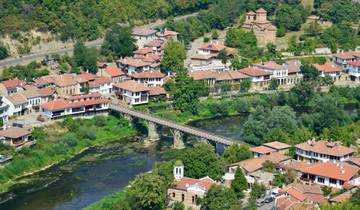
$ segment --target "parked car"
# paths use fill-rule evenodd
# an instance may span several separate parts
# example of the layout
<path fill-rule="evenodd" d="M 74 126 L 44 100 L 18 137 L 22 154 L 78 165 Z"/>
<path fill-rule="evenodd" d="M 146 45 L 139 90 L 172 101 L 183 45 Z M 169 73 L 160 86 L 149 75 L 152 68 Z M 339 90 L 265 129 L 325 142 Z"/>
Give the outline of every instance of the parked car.
<path fill-rule="evenodd" d="M 275 199 L 271 196 L 269 196 L 264 199 L 265 201 L 265 203 L 269 203 L 273 201 Z"/>
<path fill-rule="evenodd" d="M 256 206 L 259 207 L 264 205 L 265 203 L 265 201 L 262 197 L 260 200 L 259 198 L 256 202 Z"/>

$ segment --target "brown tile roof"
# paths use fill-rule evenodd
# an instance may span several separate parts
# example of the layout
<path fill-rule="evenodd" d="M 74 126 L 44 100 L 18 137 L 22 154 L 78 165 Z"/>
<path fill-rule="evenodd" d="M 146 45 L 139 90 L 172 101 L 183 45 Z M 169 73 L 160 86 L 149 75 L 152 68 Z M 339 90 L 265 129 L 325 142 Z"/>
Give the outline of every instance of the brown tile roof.
<path fill-rule="evenodd" d="M 124 75 L 124 72 L 120 69 L 114 66 L 108 66 L 104 69 L 107 74 L 111 77 L 116 77 Z"/>
<path fill-rule="evenodd" d="M 152 35 L 156 33 L 156 31 L 151 29 L 144 29 L 140 28 L 142 29 L 135 29 L 132 31 L 132 35 L 145 36 L 147 36 Z"/>
<path fill-rule="evenodd" d="M 359 169 L 352 166 L 345 165 L 341 165 L 329 162 L 317 162 L 319 163 L 315 163 L 311 164 L 307 167 L 302 170 L 302 173 L 304 173 L 316 175 L 324 177 L 327 177 L 335 179 L 344 181 L 348 181 L 352 179 L 354 176 L 358 174 Z"/>
<path fill-rule="evenodd" d="M 267 13 L 267 11 L 263 8 L 258 8 L 260 9 L 256 10 L 256 13 Z"/>
<path fill-rule="evenodd" d="M 154 96 L 167 94 L 166 93 L 166 92 L 164 88 L 157 86 L 153 86 L 155 87 L 149 87 L 149 92 L 150 96 Z"/>
<path fill-rule="evenodd" d="M 143 45 L 146 47 L 160 47 L 164 46 L 165 43 L 166 42 L 160 39 L 156 39 L 158 40 L 153 40 L 148 42 Z"/>
<path fill-rule="evenodd" d="M 360 64 L 360 60 L 356 60 L 358 61 L 350 61 L 346 63 L 353 66 L 358 66 L 359 68 Z"/>
<path fill-rule="evenodd" d="M 53 88 L 49 87 L 45 88 L 43 88 L 39 89 L 39 94 L 40 92 L 41 97 L 48 97 L 54 94 L 55 92 L 55 90 Z"/>
<path fill-rule="evenodd" d="M 95 79 L 97 76 L 95 74 L 87 73 L 82 73 L 76 76 L 82 79 L 87 82 L 87 81 L 91 81 Z"/>
<path fill-rule="evenodd" d="M 35 79 L 35 85 L 38 86 L 48 85 L 54 83 L 54 81 L 52 77 L 53 76 L 47 75 L 49 76 L 43 76 L 39 78 Z"/>
<path fill-rule="evenodd" d="M 207 70 L 204 70 L 200 71 L 192 71 L 188 72 L 189 76 L 194 78 L 194 80 L 214 79 L 217 81 L 231 80 L 248 78 L 249 76 L 246 75 L 238 71 L 233 71 L 231 70 L 227 71 L 223 71 Z"/>
<path fill-rule="evenodd" d="M 352 196 L 352 195 L 351 191 L 347 191 L 330 199 L 331 202 L 340 203 L 345 202 L 345 201 L 350 199 Z"/>
<path fill-rule="evenodd" d="M 270 142 L 263 144 L 264 146 L 272 148 L 277 150 L 281 150 L 290 148 L 291 146 L 287 144 L 277 141 L 272 141 L 274 142 Z"/>
<path fill-rule="evenodd" d="M 280 69 L 283 66 L 281 65 L 280 65 L 273 61 L 269 61 L 267 62 L 255 64 L 253 65 L 256 66 L 266 68 L 276 70 Z"/>
<path fill-rule="evenodd" d="M 150 70 L 148 71 L 138 72 L 131 74 L 127 75 L 133 78 L 143 79 L 144 78 L 164 78 L 166 75 L 159 70 Z"/>
<path fill-rule="evenodd" d="M 27 98 L 21 94 L 19 93 L 15 93 L 15 94 L 8 96 L 5 97 L 11 102 L 11 103 L 15 105 L 19 105 L 27 103 Z"/>
<path fill-rule="evenodd" d="M 360 52 L 342 52 L 344 53 L 340 53 L 333 55 L 336 57 L 342 59 L 351 59 L 356 56 L 359 56 L 360 54 Z"/>
<path fill-rule="evenodd" d="M 21 87 L 25 86 L 26 83 L 24 81 L 17 79 L 10 79 L 12 80 L 7 80 L 0 82 L 8 89 L 13 89 L 17 87 Z"/>
<path fill-rule="evenodd" d="M 245 68 L 238 70 L 242 73 L 249 76 L 253 77 L 260 76 L 271 75 L 272 73 L 273 72 L 264 70 L 254 67 L 247 67 L 249 68 Z"/>
<path fill-rule="evenodd" d="M 104 98 L 95 98 L 97 99 L 92 99 L 76 102 L 71 102 L 67 100 L 62 99 L 58 100 L 51 101 L 41 105 L 41 108 L 46 110 L 53 111 L 62 110 L 67 108 L 71 108 L 78 107 L 87 106 L 105 103 L 108 102 L 108 99 Z"/>
<path fill-rule="evenodd" d="M 31 134 L 31 130 L 26 128 L 14 127 L 12 127 L 5 130 L 1 130 L 0 132 L 0 136 L 9 138 L 13 138 L 14 139 L 19 138 L 23 136 L 29 135 Z"/>
<path fill-rule="evenodd" d="M 89 83 L 89 87 L 92 88 L 98 87 L 102 85 L 107 83 L 111 83 L 112 81 L 110 77 L 100 76 L 98 77 L 96 77 L 94 81 L 90 82 Z"/>
<path fill-rule="evenodd" d="M 73 101 L 83 99 L 94 98 L 98 98 L 102 97 L 102 94 L 100 93 L 89 93 L 91 94 L 86 94 L 74 96 L 68 98 L 68 100 Z"/>
<path fill-rule="evenodd" d="M 360 157 L 352 157 L 349 159 L 345 161 L 348 162 L 349 162 L 353 164 L 358 166 L 359 168 L 360 166 Z"/>
<path fill-rule="evenodd" d="M 295 145 L 296 148 L 306 151 L 310 151 L 315 152 L 320 154 L 324 154 L 334 156 L 340 157 L 346 155 L 354 153 L 354 149 L 347 147 L 341 145 L 340 142 L 330 142 L 322 140 L 320 141 L 311 141 L 310 139 L 310 141 Z"/>
<path fill-rule="evenodd" d="M 71 74 L 63 74 L 59 75 L 54 75 L 53 78 L 55 85 L 61 87 L 72 86 L 77 84 L 77 82 L 76 82 Z"/>
<path fill-rule="evenodd" d="M 321 65 L 319 64 L 313 64 L 313 65 L 317 70 L 327 72 L 341 72 L 342 70 L 338 67 L 326 64 Z"/>
<path fill-rule="evenodd" d="M 214 58 L 216 58 L 218 54 L 212 53 L 214 54 L 195 54 L 191 56 L 191 59 L 196 60 L 208 60 Z"/>
<path fill-rule="evenodd" d="M 263 154 L 267 154 L 275 151 L 274 149 L 264 146 L 260 146 L 256 147 L 251 147 L 250 150 L 251 151 L 255 153 Z"/>
<path fill-rule="evenodd" d="M 199 49 L 204 50 L 216 51 L 218 52 L 225 49 L 225 46 L 223 44 L 209 43 L 211 44 L 206 44 L 199 48 Z"/>
<path fill-rule="evenodd" d="M 176 189 L 185 190 L 187 190 L 188 187 L 193 185 L 197 185 L 202 188 L 206 191 L 208 191 L 216 182 L 210 178 L 209 177 L 205 177 L 200 179 L 188 178 L 189 177 L 184 177 L 179 181 L 175 181 Z"/>
<path fill-rule="evenodd" d="M 203 71 L 190 71 L 189 70 L 188 75 L 191 77 L 195 80 L 212 79 L 216 79 L 217 75 L 217 72 L 215 71 L 209 70 L 205 70 Z"/>
<path fill-rule="evenodd" d="M 41 95 L 38 88 L 34 86 L 29 86 L 26 88 L 27 89 L 18 93 L 21 94 L 26 98 L 29 99 L 29 98 L 40 97 Z"/>
<path fill-rule="evenodd" d="M 298 60 L 289 60 L 291 61 L 286 61 L 285 66 L 284 64 L 283 68 L 287 68 L 288 69 L 288 73 L 296 73 L 301 72 L 300 66 L 301 68 L 301 62 Z"/>
<path fill-rule="evenodd" d="M 139 59 L 130 58 L 126 58 L 122 60 L 120 60 L 120 62 L 121 64 L 130 66 L 139 67 L 149 66 L 150 64 Z"/>
<path fill-rule="evenodd" d="M 145 55 L 151 53 L 152 53 L 152 49 L 148 47 L 144 47 L 146 48 L 137 49 L 139 50 L 134 51 L 134 54 L 138 54 Z"/>
<path fill-rule="evenodd" d="M 166 30 L 162 32 L 158 32 L 157 31 L 156 36 L 161 37 L 174 36 L 178 34 L 177 32 L 173 31 Z"/>
<path fill-rule="evenodd" d="M 113 86 L 120 89 L 128 90 L 132 92 L 138 92 L 149 91 L 149 88 L 145 86 L 141 83 L 136 82 L 132 80 L 128 80 L 118 83 L 114 84 Z"/>
<path fill-rule="evenodd" d="M 235 163 L 228 165 L 231 166 L 239 166 L 245 170 L 249 173 L 254 172 L 261 169 L 263 167 L 263 163 L 268 160 L 269 161 L 274 162 L 272 163 L 277 164 L 279 163 L 290 159 L 290 157 L 277 152 L 270 153 L 272 154 L 262 156 L 258 158 L 254 158 L 245 160 Z"/>

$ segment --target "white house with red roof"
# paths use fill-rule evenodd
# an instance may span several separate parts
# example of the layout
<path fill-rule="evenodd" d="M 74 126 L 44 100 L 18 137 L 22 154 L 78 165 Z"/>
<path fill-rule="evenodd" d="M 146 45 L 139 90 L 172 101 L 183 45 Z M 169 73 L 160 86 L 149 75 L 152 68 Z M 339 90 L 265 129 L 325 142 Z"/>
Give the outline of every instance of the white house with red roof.
<path fill-rule="evenodd" d="M 128 75 L 131 79 L 137 82 L 142 83 L 146 86 L 149 87 L 159 87 L 163 86 L 164 82 L 163 78 L 164 79 L 166 75 L 159 70 L 149 70 L 151 71 L 137 72 L 133 73 Z"/>
<path fill-rule="evenodd" d="M 196 179 L 187 177 L 184 177 L 184 164 L 180 161 L 176 161 L 173 170 L 173 174 L 175 179 L 173 183 L 175 187 L 167 190 L 167 194 L 170 201 L 170 205 L 175 202 L 182 202 L 187 210 L 188 209 L 191 208 L 195 210 L 199 210 L 200 206 L 198 203 L 198 199 L 205 197 L 207 193 L 211 187 L 217 184 L 214 180 L 209 177 L 204 177 L 200 179 Z"/>
<path fill-rule="evenodd" d="M 336 81 L 336 80 L 340 79 L 341 74 L 342 70 L 341 68 L 333 65 L 325 64 L 313 64 L 313 65 L 320 73 L 320 77 L 330 76 L 332 79 L 332 80 Z"/>
<path fill-rule="evenodd" d="M 132 36 L 136 41 L 136 43 L 139 48 L 143 48 L 145 43 L 153 40 L 157 39 L 156 34 L 157 31 L 152 29 L 139 28 L 135 28 L 132 32 Z"/>
<path fill-rule="evenodd" d="M 254 66 L 254 67 L 272 72 L 272 78 L 276 79 L 279 85 L 283 85 L 287 84 L 288 69 L 283 67 L 285 66 L 285 64 L 283 65 L 277 64 L 276 62 L 272 61 L 267 61 L 269 62 L 264 62 L 252 65 Z"/>
<path fill-rule="evenodd" d="M 297 159 L 301 161 L 314 162 L 345 161 L 351 157 L 356 151 L 352 148 L 344 146 L 339 142 L 331 142 L 323 140 L 320 141 L 310 140 L 309 141 L 295 145 L 296 151 Z"/>
<path fill-rule="evenodd" d="M 350 52 L 344 52 L 333 55 L 333 60 L 335 63 L 344 67 L 346 67 L 347 62 L 358 60 L 360 60 L 360 52 L 358 51 L 354 51 Z"/>
<path fill-rule="evenodd" d="M 176 41 L 177 39 L 177 37 L 178 33 L 174 31 L 168 30 L 165 28 L 163 29 L 161 29 L 158 33 L 157 31 L 156 36 L 160 39 L 162 39 L 166 41 Z"/>
<path fill-rule="evenodd" d="M 26 82 L 23 81 L 18 79 L 13 79 L 9 80 L 6 80 L 1 82 L 0 85 L 0 94 L 3 96 L 10 95 L 18 92 L 24 90 L 24 86 L 26 85 Z"/>
<path fill-rule="evenodd" d="M 90 93 L 92 94 L 80 95 L 76 96 L 66 99 L 62 99 L 51 101 L 47 103 L 40 105 L 42 114 L 50 119 L 55 119 L 71 115 L 86 115 L 94 113 L 101 113 L 107 111 L 109 107 L 109 103 L 108 99 L 102 97 L 101 93 Z"/>
<path fill-rule="evenodd" d="M 117 61 L 117 62 L 122 69 L 124 69 L 127 74 L 131 74 L 132 73 L 145 71 L 150 70 L 151 66 L 151 63 L 142 61 L 146 57 L 143 57 L 138 59 L 133 57 L 129 57 L 122 59 Z"/>
<path fill-rule="evenodd" d="M 358 60 L 356 60 L 347 62 L 346 66 L 346 70 L 350 77 L 350 80 L 353 81 L 360 81 L 360 59 Z"/>
<path fill-rule="evenodd" d="M 89 93 L 100 93 L 104 95 L 108 95 L 111 94 L 112 90 L 112 79 L 109 77 L 101 76 L 97 76 L 94 80 L 94 81 L 89 82 Z"/>
<path fill-rule="evenodd" d="M 113 90 L 115 94 L 120 100 L 125 102 L 129 104 L 130 105 L 136 105 L 145 104 L 149 102 L 149 99 L 150 89 L 147 87 L 142 83 L 136 82 L 133 80 L 127 80 L 122 82 L 113 84 Z"/>
<path fill-rule="evenodd" d="M 125 77 L 125 73 L 119 68 L 115 66 L 104 65 L 106 66 L 99 67 L 98 70 L 97 74 L 98 76 L 102 76 L 111 78 L 112 82 L 118 82 L 123 81 Z"/>

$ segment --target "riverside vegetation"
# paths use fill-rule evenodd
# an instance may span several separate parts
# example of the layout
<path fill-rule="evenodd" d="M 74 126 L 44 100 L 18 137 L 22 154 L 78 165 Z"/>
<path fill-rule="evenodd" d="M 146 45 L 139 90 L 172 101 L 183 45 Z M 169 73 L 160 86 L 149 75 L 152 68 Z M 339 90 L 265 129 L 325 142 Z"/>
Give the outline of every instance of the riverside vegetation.
<path fill-rule="evenodd" d="M 67 118 L 62 122 L 57 122 L 51 125 L 40 128 L 35 128 L 33 132 L 33 137 L 37 140 L 37 144 L 30 148 L 25 148 L 18 152 L 15 152 L 9 148 L 4 146 L 0 150 L 1 154 L 11 153 L 14 157 L 13 161 L 8 165 L 4 169 L 0 170 L 0 194 L 8 191 L 12 186 L 16 184 L 19 178 L 47 168 L 54 164 L 70 159 L 90 147 L 115 141 L 120 141 L 125 138 L 137 135 L 137 130 L 126 120 L 118 116 L 108 115 L 110 116 L 97 116 L 91 119 L 77 119 Z"/>

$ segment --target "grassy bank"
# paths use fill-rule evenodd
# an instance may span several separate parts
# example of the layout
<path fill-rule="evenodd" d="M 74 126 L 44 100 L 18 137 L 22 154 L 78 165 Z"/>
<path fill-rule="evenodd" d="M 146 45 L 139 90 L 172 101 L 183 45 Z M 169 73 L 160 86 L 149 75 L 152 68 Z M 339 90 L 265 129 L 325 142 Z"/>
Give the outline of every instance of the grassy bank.
<path fill-rule="evenodd" d="M 33 131 L 33 135 L 37 140 L 37 144 L 33 147 L 29 148 L 25 148 L 19 152 L 15 152 L 9 149 L 2 149 L 2 153 L 9 153 L 13 154 L 14 158 L 12 162 L 0 171 L 0 193 L 4 193 L 11 189 L 12 186 L 21 182 L 20 178 L 34 173 L 38 171 L 46 169 L 50 166 L 72 158 L 91 147 L 104 144 L 137 135 L 137 130 L 131 126 L 129 122 L 124 119 L 110 115 L 107 117 L 95 117 L 92 119 L 83 120 L 79 119 L 73 119 L 69 118 L 60 123 L 56 123 L 42 128 L 37 128 Z"/>
<path fill-rule="evenodd" d="M 126 189 L 112 194 L 95 203 L 94 203 L 83 209 L 86 210 L 93 210 L 106 209 L 110 209 L 117 205 L 117 204 L 121 203 L 121 201 L 125 199 L 126 193 Z"/>

